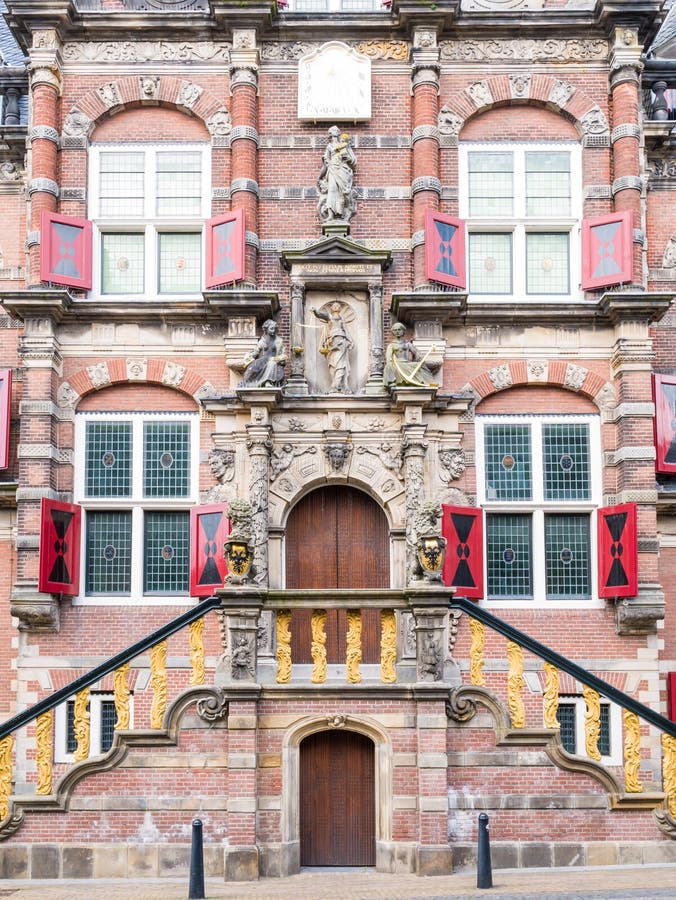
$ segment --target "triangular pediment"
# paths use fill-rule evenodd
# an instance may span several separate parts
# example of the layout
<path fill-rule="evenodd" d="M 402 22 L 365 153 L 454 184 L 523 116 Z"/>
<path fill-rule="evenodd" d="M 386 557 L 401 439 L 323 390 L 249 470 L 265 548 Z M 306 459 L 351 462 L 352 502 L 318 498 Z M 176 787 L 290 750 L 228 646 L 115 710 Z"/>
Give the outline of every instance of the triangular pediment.
<path fill-rule="evenodd" d="M 345 268 L 345 274 L 349 274 L 353 266 L 355 276 L 364 266 L 373 267 L 378 267 L 380 271 L 387 269 L 391 261 L 391 252 L 384 250 L 370 250 L 341 235 L 330 235 L 301 250 L 282 251 L 281 256 L 282 264 L 287 270 L 302 269 L 308 265 L 338 265 Z"/>

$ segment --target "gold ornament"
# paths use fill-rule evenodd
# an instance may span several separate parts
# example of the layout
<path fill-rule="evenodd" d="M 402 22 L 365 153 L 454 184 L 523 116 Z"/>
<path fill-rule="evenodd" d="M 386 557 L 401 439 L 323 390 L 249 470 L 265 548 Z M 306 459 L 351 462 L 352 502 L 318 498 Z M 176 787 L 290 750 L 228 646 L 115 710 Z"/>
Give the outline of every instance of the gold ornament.
<path fill-rule="evenodd" d="M 291 623 L 291 610 L 279 610 L 276 615 L 276 656 L 278 665 L 276 679 L 277 683 L 287 683 L 291 682 L 292 668 L 291 641 L 290 625 Z"/>
<path fill-rule="evenodd" d="M 322 683 L 326 681 L 327 664 L 326 663 L 326 637 L 325 628 L 327 615 L 325 610 L 314 610 L 311 619 L 311 627 L 312 635 L 311 654 L 314 663 L 311 678 L 312 683 Z"/>
<path fill-rule="evenodd" d="M 346 674 L 348 683 L 360 683 L 362 679 L 359 669 L 362 658 L 361 640 L 362 626 L 361 610 L 347 610 L 347 617 L 348 627 L 346 639 Z"/>
<path fill-rule="evenodd" d="M 384 683 L 395 683 L 397 680 L 396 665 L 396 620 L 394 611 L 390 609 L 384 609 L 380 611 L 381 629 L 381 681 Z"/>
<path fill-rule="evenodd" d="M 485 678 L 482 670 L 485 664 L 484 656 L 485 644 L 485 627 L 483 623 L 476 619 L 470 617 L 470 684 L 478 686 L 486 686 Z"/>
<path fill-rule="evenodd" d="M 88 758 L 90 751 L 90 731 L 89 688 L 85 688 L 76 693 L 74 703 L 74 732 L 77 744 L 74 754 L 74 760 L 77 762 Z"/>
<path fill-rule="evenodd" d="M 160 642 L 152 647 L 150 657 L 151 684 L 153 692 L 153 697 L 150 714 L 150 723 L 152 729 L 162 729 L 163 719 L 167 703 L 167 679 L 166 666 L 167 644 L 166 640 Z"/>
<path fill-rule="evenodd" d="M 627 709 L 623 709 L 623 717 L 625 733 L 624 746 L 624 766 L 625 790 L 629 793 L 638 793 L 643 791 L 643 785 L 639 778 L 639 773 L 641 757 L 640 750 L 640 724 L 638 716 Z"/>
<path fill-rule="evenodd" d="M 587 755 L 592 759 L 599 761 L 601 760 L 601 754 L 598 748 L 598 742 L 600 734 L 600 694 L 588 686 L 583 686 L 583 695 L 586 703 L 585 722 L 585 748 Z"/>
<path fill-rule="evenodd" d="M 36 756 L 38 775 L 36 794 L 41 795 L 49 795 L 52 791 L 52 768 L 53 746 L 52 740 L 53 728 L 53 711 L 49 710 L 36 717 Z"/>
<path fill-rule="evenodd" d="M 7 816 L 9 812 L 9 800 L 12 790 L 12 751 L 14 738 L 11 734 L 0 740 L 0 821 L 3 821 Z"/>
<path fill-rule="evenodd" d="M 192 622 L 189 627 L 190 661 L 192 669 L 189 683 L 192 685 L 203 685 L 205 681 L 205 659 L 203 639 L 204 625 L 204 619 L 201 618 Z"/>
<path fill-rule="evenodd" d="M 129 702 L 130 690 L 127 683 L 127 677 L 131 663 L 127 662 L 114 671 L 113 678 L 114 699 L 116 711 L 116 717 L 115 730 L 126 729 L 130 728 L 130 713 Z"/>
<path fill-rule="evenodd" d="M 523 651 L 520 645 L 507 639 L 507 655 L 509 663 L 508 682 L 508 706 L 510 714 L 512 728 L 524 728 L 526 719 L 525 709 L 521 695 L 521 691 L 525 683 L 523 672 Z"/>
<path fill-rule="evenodd" d="M 662 739 L 663 761 L 662 759 L 663 790 L 666 796 L 666 801 L 668 810 L 671 816 L 676 818 L 676 738 L 667 734 L 663 734 Z"/>
<path fill-rule="evenodd" d="M 552 664 L 548 662 L 544 662 L 544 668 L 546 675 L 545 689 L 543 696 L 543 715 L 545 727 L 553 729 L 560 729 L 560 725 L 557 716 L 559 701 L 559 673 L 557 668 Z"/>

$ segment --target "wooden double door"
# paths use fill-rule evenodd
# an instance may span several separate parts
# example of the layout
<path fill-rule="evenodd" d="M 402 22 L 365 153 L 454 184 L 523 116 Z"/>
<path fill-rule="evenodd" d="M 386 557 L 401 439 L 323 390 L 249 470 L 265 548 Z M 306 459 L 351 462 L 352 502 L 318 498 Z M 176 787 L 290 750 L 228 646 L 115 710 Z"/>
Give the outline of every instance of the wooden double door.
<path fill-rule="evenodd" d="M 300 746 L 299 821 L 301 866 L 375 866 L 375 746 L 367 736 L 340 728 L 334 728 L 305 737 Z M 375 502 L 364 493 L 346 486 L 326 486 L 304 497 L 290 513 L 286 533 L 286 585 L 288 589 L 333 588 L 389 588 L 389 531 L 385 515 Z M 343 610 L 327 610 L 327 661 L 344 663 L 346 647 L 346 616 Z M 294 611 L 292 622 L 292 659 L 296 662 L 311 662 L 311 611 Z M 380 662 L 380 619 L 378 610 L 362 610 L 362 662 Z"/>
<path fill-rule="evenodd" d="M 337 588 L 390 588 L 389 564 L 390 554 L 389 530 L 385 515 L 378 505 L 365 493 L 346 486 L 327 486 L 310 493 L 296 505 L 289 516 L 286 532 L 286 589 Z M 328 663 L 345 663 L 347 615 L 343 610 L 328 609 L 326 626 Z M 311 610 L 294 611 L 291 629 L 291 648 L 293 662 L 311 663 Z M 363 610 L 362 615 L 362 662 L 377 663 L 380 659 L 380 619 L 378 610 Z"/>

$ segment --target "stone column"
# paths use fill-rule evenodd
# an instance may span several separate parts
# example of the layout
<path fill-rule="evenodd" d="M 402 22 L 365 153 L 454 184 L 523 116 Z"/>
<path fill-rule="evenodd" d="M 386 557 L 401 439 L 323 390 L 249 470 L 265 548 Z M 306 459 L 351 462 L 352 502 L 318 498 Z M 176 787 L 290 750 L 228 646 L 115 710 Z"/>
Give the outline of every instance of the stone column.
<path fill-rule="evenodd" d="M 268 410 L 260 407 L 253 407 L 251 411 L 253 423 L 246 426 L 248 436 L 247 445 L 249 452 L 249 500 L 253 509 L 254 539 L 255 543 L 254 556 L 254 563 L 256 570 L 255 583 L 262 586 L 268 586 L 269 465 L 270 453 L 272 448 L 271 429 L 268 419 Z"/>
<path fill-rule="evenodd" d="M 305 351 L 306 333 L 303 327 L 304 321 L 304 305 L 305 289 L 303 284 L 292 280 L 290 293 L 291 297 L 290 352 L 290 376 L 286 386 L 285 393 L 290 396 L 308 396 L 308 387 L 305 375 Z"/>
<path fill-rule="evenodd" d="M 384 392 L 383 374 L 384 368 L 383 312 L 383 289 L 382 282 L 370 282 L 368 286 L 369 296 L 369 377 L 365 389 L 366 394 L 380 394 Z"/>
<path fill-rule="evenodd" d="M 413 285 L 417 287 L 426 284 L 425 267 L 424 222 L 426 209 L 438 210 L 441 191 L 439 160 L 438 115 L 439 76 L 440 72 L 436 30 L 421 27 L 414 29 L 414 41 L 412 73 L 412 109 L 413 175 L 412 185 L 413 207 L 412 245 L 413 249 Z"/>
<path fill-rule="evenodd" d="M 31 144 L 29 168 L 30 175 L 27 187 L 30 203 L 29 227 L 26 244 L 29 253 L 28 284 L 33 285 L 40 283 L 40 260 L 39 233 L 42 210 L 56 212 L 59 189 L 57 182 L 58 116 L 58 106 L 62 80 L 61 73 L 61 44 L 56 30 L 34 31 L 28 68 L 30 80 L 31 102 Z"/>
<path fill-rule="evenodd" d="M 610 57 L 610 86 L 613 121 L 611 134 L 614 180 L 612 186 L 615 211 L 632 211 L 634 232 L 633 255 L 633 283 L 639 287 L 644 287 L 643 256 L 644 235 L 642 211 L 642 184 L 640 164 L 641 116 L 640 87 L 640 76 L 643 66 L 641 59 L 642 47 L 638 40 L 637 29 L 619 26 L 614 33 L 614 43 Z"/>
<path fill-rule="evenodd" d="M 402 447 L 404 456 L 406 501 L 406 528 L 407 542 L 406 565 L 406 584 L 411 585 L 415 563 L 414 534 L 413 522 L 415 514 L 422 504 L 424 497 L 424 461 L 428 444 L 425 440 L 426 425 L 422 423 L 421 409 L 417 408 L 406 408 L 406 418 L 420 419 L 416 421 L 409 421 L 403 427 L 403 436 Z"/>
<path fill-rule="evenodd" d="M 259 51 L 256 47 L 255 29 L 233 29 L 233 49 L 230 55 L 230 80 L 232 128 L 230 133 L 231 149 L 231 209 L 244 209 L 246 237 L 245 280 L 253 287 L 257 282 L 257 264 L 259 243 L 258 234 L 258 203 L 257 160 L 259 139 L 257 130 L 258 118 L 258 75 Z"/>

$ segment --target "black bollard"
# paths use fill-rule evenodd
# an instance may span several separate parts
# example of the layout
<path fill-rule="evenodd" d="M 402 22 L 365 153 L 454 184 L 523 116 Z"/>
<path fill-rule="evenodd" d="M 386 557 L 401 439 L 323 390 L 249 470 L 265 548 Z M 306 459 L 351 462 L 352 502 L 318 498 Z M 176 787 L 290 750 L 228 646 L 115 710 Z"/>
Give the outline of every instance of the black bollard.
<path fill-rule="evenodd" d="M 189 890 L 188 900 L 205 900 L 203 849 L 202 830 L 203 824 L 200 819 L 194 819 L 192 823 L 192 836 Z"/>
<path fill-rule="evenodd" d="M 477 888 L 484 889 L 493 887 L 490 848 L 489 830 L 488 826 L 489 816 L 485 813 L 480 813 L 479 818 L 477 861 Z"/>

